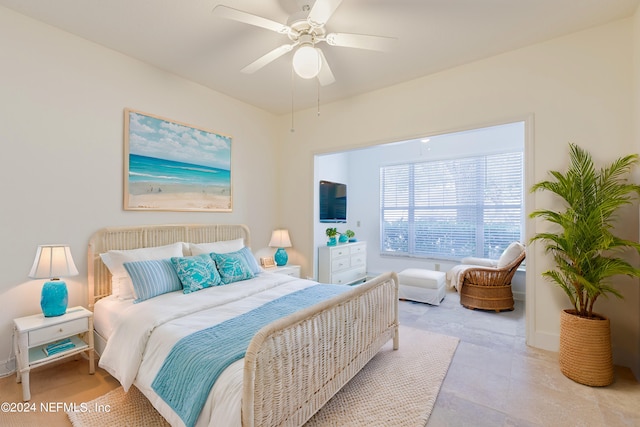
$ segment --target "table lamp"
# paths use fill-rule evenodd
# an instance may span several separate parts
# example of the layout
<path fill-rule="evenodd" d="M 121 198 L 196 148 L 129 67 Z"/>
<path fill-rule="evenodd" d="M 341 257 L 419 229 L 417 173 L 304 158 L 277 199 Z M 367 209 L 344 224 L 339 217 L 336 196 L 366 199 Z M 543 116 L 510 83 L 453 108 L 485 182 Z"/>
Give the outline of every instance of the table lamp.
<path fill-rule="evenodd" d="M 292 246 L 289 235 L 288 230 L 284 229 L 279 229 L 273 231 L 269 246 L 278 248 L 274 255 L 274 259 L 277 266 L 285 266 L 288 260 L 288 255 L 284 248 Z"/>
<path fill-rule="evenodd" d="M 29 274 L 29 278 L 39 279 L 48 278 L 50 281 L 45 282 L 42 289 L 41 298 L 41 307 L 45 317 L 53 317 L 65 314 L 68 302 L 68 295 L 66 283 L 59 278 L 64 277 L 78 275 L 78 271 L 75 265 L 68 245 L 39 245 L 33 265 Z"/>

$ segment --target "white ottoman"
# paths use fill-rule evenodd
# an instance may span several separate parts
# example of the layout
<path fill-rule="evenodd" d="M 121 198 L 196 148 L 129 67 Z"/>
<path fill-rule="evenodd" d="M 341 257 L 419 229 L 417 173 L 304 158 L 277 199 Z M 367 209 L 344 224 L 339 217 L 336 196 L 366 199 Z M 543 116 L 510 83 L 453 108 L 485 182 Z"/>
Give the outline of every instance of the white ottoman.
<path fill-rule="evenodd" d="M 399 283 L 399 298 L 426 303 L 433 305 L 439 305 L 446 295 L 445 280 L 446 273 L 424 269 L 410 268 L 402 271 L 398 273 Z"/>

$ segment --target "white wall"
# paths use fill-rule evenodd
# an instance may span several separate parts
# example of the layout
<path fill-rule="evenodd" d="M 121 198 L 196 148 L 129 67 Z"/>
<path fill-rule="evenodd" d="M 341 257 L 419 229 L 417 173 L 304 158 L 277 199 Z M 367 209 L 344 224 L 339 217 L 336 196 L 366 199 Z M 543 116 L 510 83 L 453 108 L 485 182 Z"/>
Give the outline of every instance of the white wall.
<path fill-rule="evenodd" d="M 0 375 L 12 369 L 11 339 L 12 318 L 40 312 L 39 297 L 42 281 L 30 281 L 27 276 L 38 244 L 69 243 L 80 275 L 67 279 L 71 305 L 86 305 L 86 248 L 91 234 L 101 227 L 120 225 L 197 222 L 246 223 L 252 231 L 252 245 L 254 249 L 266 248 L 272 229 L 277 227 L 277 177 L 274 166 L 277 118 L 265 112 L 102 47 L 42 24 L 0 7 L 0 50 L 2 57 L 0 84 L 0 141 L 3 153 L 0 159 L 0 182 L 2 198 L 0 229 L 2 276 L 0 280 Z M 232 155 L 233 213 L 224 213 L 123 211 L 123 123 L 125 106 L 233 136 Z"/>
<path fill-rule="evenodd" d="M 297 178 L 280 180 L 283 193 L 297 196 L 283 199 L 283 221 L 296 236 L 298 248 L 305 251 L 307 259 L 313 259 L 314 243 L 308 220 L 313 211 L 313 203 L 308 191 L 314 181 L 310 167 L 314 154 L 368 146 L 501 122 L 533 114 L 533 144 L 527 165 L 535 182 L 546 179 L 548 169 L 561 169 L 568 163 L 567 142 L 575 142 L 591 152 L 597 162 L 606 162 L 637 149 L 633 141 L 634 129 L 632 84 L 633 80 L 633 20 L 627 19 L 521 49 L 336 103 L 322 105 L 319 118 L 314 109 L 296 114 L 296 133 L 287 133 L 288 117 L 282 117 L 280 125 L 289 175 Z M 551 261 L 538 246 L 529 251 L 527 262 L 527 292 L 528 344 L 553 350 L 559 347 L 559 312 L 569 304 L 561 290 L 542 280 L 541 273 L 551 267 Z M 621 278 L 617 286 L 627 296 L 624 301 L 608 300 L 598 301 L 598 310 L 609 316 L 612 322 L 615 363 L 633 368 L 638 376 L 640 355 L 637 344 L 639 336 L 640 299 L 638 281 Z M 638 239 L 638 206 L 623 213 L 619 232 L 625 238 Z M 551 198 L 536 194 L 527 207 L 527 211 L 542 207 L 550 207 Z M 539 224 L 527 225 L 528 237 L 540 231 Z M 363 224 L 369 228 L 378 224 Z"/>

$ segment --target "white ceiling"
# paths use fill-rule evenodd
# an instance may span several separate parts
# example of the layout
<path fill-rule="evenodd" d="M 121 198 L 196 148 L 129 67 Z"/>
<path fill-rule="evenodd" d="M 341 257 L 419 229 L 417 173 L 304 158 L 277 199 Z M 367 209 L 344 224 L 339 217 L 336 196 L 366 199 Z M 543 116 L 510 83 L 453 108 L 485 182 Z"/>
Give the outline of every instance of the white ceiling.
<path fill-rule="evenodd" d="M 293 102 L 296 110 L 316 106 L 319 88 L 314 80 L 295 79 L 295 92 L 292 98 L 291 52 L 253 74 L 242 74 L 239 70 L 274 48 L 289 41 L 286 36 L 260 28 L 214 16 L 210 11 L 219 3 L 284 23 L 289 15 L 299 10 L 300 0 L 1 0 L 1 5 L 188 79 L 276 114 L 289 113 Z M 392 52 L 381 52 L 321 45 L 337 82 L 319 89 L 320 103 L 346 98 L 419 77 L 472 61 L 632 15 L 638 6 L 640 0 L 344 0 L 327 23 L 327 31 L 391 36 L 398 39 Z"/>

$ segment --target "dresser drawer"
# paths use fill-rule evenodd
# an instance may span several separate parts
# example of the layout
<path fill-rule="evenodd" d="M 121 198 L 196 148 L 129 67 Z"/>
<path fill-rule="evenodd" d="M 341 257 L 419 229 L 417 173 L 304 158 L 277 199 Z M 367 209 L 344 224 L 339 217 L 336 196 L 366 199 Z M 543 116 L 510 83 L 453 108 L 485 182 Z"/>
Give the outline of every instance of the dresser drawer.
<path fill-rule="evenodd" d="M 350 255 L 350 248 L 348 247 L 336 247 L 331 250 L 331 258 L 334 259 Z"/>
<path fill-rule="evenodd" d="M 331 271 L 334 272 L 338 272 L 349 268 L 350 266 L 350 258 L 348 257 L 342 257 L 340 258 L 332 259 L 331 264 Z"/>
<path fill-rule="evenodd" d="M 351 247 L 350 250 L 351 255 L 359 254 L 362 253 L 362 254 L 366 253 L 366 245 L 364 244 L 358 244 Z"/>
<path fill-rule="evenodd" d="M 340 273 L 333 275 L 333 283 L 338 284 L 348 284 L 364 278 L 366 277 L 366 267 L 363 266 L 358 268 L 353 269 Z"/>
<path fill-rule="evenodd" d="M 366 265 L 366 254 L 364 253 L 359 253 L 361 254 L 352 255 L 350 259 L 350 263 L 351 267 L 362 266 Z"/>
<path fill-rule="evenodd" d="M 63 338 L 78 334 L 87 331 L 89 328 L 88 317 L 78 319 L 34 330 L 29 332 L 29 347 L 31 347 L 50 342 Z"/>

